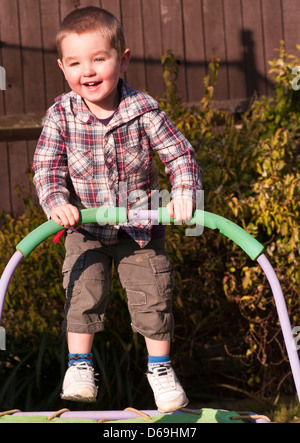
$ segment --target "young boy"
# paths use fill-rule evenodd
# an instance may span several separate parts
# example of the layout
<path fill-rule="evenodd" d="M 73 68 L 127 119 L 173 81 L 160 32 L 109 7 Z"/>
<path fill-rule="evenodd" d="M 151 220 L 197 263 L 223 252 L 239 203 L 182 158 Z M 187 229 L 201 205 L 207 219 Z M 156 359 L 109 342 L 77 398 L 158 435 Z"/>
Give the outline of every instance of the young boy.
<path fill-rule="evenodd" d="M 64 20 L 57 36 L 58 63 L 72 91 L 61 95 L 47 113 L 44 127 L 34 157 L 34 181 L 41 205 L 48 217 L 67 229 L 65 244 L 66 254 L 63 269 L 66 298 L 64 329 L 67 335 L 69 354 L 69 366 L 64 380 L 61 398 L 76 401 L 94 402 L 97 396 L 91 351 L 94 334 L 104 329 L 104 313 L 110 285 L 112 262 L 116 269 L 122 285 L 126 292 L 133 330 L 144 336 L 149 357 L 147 374 L 159 411 L 168 412 L 184 407 L 188 401 L 170 363 L 170 344 L 173 334 L 172 297 L 173 283 L 170 264 L 164 245 L 164 228 L 149 221 L 133 222 L 115 226 L 98 224 L 87 224 L 77 229 L 69 229 L 80 221 L 79 209 L 107 206 L 122 206 L 125 200 L 128 210 L 138 203 L 140 208 L 150 209 L 151 192 L 159 189 L 157 170 L 151 156 L 151 150 L 156 150 L 170 175 L 172 186 L 172 199 L 168 206 L 170 216 L 178 221 L 187 221 L 191 218 L 197 190 L 201 190 L 201 171 L 195 161 L 193 148 L 159 108 L 157 102 L 147 95 L 126 85 L 120 76 L 127 71 L 131 50 L 126 49 L 122 28 L 118 20 L 105 10 L 93 6 L 72 11 Z"/>

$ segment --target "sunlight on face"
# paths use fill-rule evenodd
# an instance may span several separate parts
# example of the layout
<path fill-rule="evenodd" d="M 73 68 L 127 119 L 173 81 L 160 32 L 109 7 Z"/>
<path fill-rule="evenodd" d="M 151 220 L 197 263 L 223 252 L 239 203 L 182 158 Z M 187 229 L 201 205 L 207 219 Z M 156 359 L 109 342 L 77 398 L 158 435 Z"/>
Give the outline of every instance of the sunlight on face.
<path fill-rule="evenodd" d="M 61 44 L 63 57 L 62 60 L 58 60 L 58 64 L 63 71 L 66 79 L 71 89 L 83 98 L 90 110 L 96 114 L 102 116 L 115 110 L 118 102 L 117 87 L 119 81 L 120 75 L 126 71 L 129 63 L 130 51 L 126 50 L 121 59 L 118 55 L 117 51 L 111 47 L 109 39 L 100 32 L 91 32 L 80 35 L 75 33 L 68 34 L 63 40 Z"/>

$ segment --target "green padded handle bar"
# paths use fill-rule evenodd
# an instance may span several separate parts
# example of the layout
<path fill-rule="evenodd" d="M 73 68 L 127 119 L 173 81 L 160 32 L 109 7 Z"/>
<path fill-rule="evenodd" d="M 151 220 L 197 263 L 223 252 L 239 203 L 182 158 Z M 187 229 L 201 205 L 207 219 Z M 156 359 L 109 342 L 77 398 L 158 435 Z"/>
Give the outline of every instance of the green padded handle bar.
<path fill-rule="evenodd" d="M 190 225 L 194 224 L 206 227 L 218 231 L 233 241 L 239 246 L 254 260 L 262 254 L 264 247 L 246 231 L 234 223 L 227 219 L 212 213 L 199 210 L 195 210 L 193 216 L 189 223 Z M 81 219 L 79 224 L 94 223 L 110 223 L 114 224 L 121 223 L 126 223 L 127 219 L 127 212 L 125 208 L 111 208 L 101 207 L 103 208 L 86 209 L 80 211 Z M 43 241 L 63 229 L 63 227 L 50 220 L 37 228 L 24 238 L 15 248 L 26 257 Z M 166 224 L 174 222 L 174 219 L 171 219 L 166 208 L 160 208 L 158 212 L 157 222 Z"/>
<path fill-rule="evenodd" d="M 217 230 L 225 236 L 229 238 L 244 250 L 249 255 L 251 259 L 255 260 L 264 252 L 264 246 L 261 244 L 253 237 L 249 233 L 233 222 L 225 218 L 210 212 L 199 210 L 195 210 L 193 216 L 189 223 L 204 226 L 213 230 Z M 158 222 L 163 223 L 174 222 L 174 220 L 170 218 L 169 214 L 166 208 L 161 208 L 158 210 L 159 214 Z"/>
<path fill-rule="evenodd" d="M 79 224 L 94 223 L 125 223 L 127 220 L 127 212 L 125 208 L 121 207 L 119 208 L 102 207 L 98 208 L 86 209 L 80 211 L 80 220 Z M 25 237 L 16 247 L 25 257 L 29 256 L 32 251 L 41 243 L 46 239 L 64 229 L 64 227 L 59 225 L 52 220 L 49 220 L 38 227 Z"/>

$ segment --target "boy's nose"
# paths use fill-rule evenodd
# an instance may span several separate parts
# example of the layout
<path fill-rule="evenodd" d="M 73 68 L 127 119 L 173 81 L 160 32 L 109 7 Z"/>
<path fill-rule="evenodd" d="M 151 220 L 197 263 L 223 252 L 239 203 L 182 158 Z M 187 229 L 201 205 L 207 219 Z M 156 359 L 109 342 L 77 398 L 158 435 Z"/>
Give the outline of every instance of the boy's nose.
<path fill-rule="evenodd" d="M 83 70 L 82 72 L 83 76 L 88 77 L 90 77 L 96 74 L 95 70 L 94 70 L 92 65 L 90 64 L 86 64 L 83 66 Z"/>

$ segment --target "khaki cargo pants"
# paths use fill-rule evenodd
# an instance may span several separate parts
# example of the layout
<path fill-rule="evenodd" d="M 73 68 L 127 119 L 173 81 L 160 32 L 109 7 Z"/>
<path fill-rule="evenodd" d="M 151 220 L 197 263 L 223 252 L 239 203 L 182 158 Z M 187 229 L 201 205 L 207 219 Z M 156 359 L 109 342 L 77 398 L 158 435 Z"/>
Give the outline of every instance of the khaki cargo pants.
<path fill-rule="evenodd" d="M 63 266 L 63 285 L 66 291 L 65 318 L 62 326 L 65 331 L 80 333 L 95 333 L 104 329 L 104 316 L 111 283 L 112 265 L 114 263 L 120 282 L 126 292 L 131 320 L 132 329 L 144 336 L 156 340 L 170 340 L 173 335 L 174 322 L 172 312 L 173 278 L 171 272 L 171 265 L 164 244 L 164 238 L 152 239 L 146 247 L 142 249 L 131 237 L 120 238 L 119 244 L 107 246 L 103 245 L 89 233 L 68 231 L 65 240 L 66 256 Z"/>

